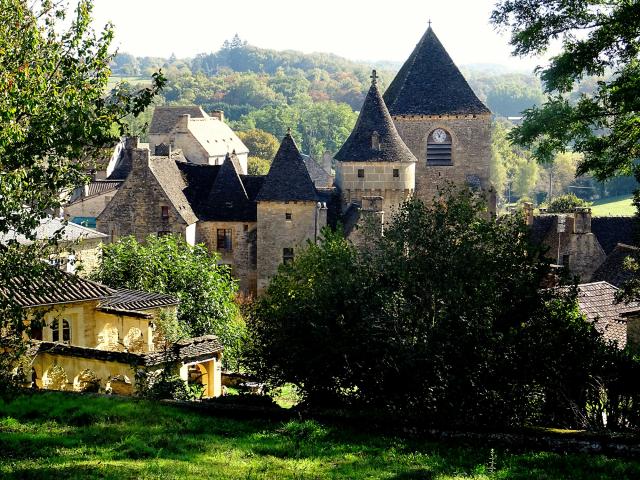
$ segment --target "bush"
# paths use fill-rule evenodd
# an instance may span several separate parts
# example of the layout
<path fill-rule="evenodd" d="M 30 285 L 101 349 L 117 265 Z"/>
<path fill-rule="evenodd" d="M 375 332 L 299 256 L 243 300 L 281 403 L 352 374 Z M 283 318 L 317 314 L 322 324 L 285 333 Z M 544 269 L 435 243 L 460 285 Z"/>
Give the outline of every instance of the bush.
<path fill-rule="evenodd" d="M 547 213 L 569 213 L 573 212 L 575 208 L 580 207 L 588 207 L 592 204 L 578 197 L 572 193 L 568 194 L 562 195 L 555 198 L 548 204 L 547 209 Z"/>

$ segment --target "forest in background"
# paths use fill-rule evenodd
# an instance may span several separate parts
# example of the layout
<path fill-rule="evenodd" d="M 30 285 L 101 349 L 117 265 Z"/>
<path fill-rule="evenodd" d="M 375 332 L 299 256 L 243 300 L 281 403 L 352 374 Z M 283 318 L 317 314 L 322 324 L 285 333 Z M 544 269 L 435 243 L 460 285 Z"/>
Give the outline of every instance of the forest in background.
<path fill-rule="evenodd" d="M 371 68 L 377 68 L 380 86 L 383 90 L 389 85 L 400 65 L 390 62 L 368 63 L 352 61 L 332 54 L 269 50 L 250 45 L 237 36 L 227 41 L 216 52 L 199 54 L 190 59 L 147 57 L 138 57 L 125 53 L 117 54 L 112 63 L 113 82 L 121 81 L 130 84 L 132 89 L 149 79 L 153 72 L 161 69 L 168 79 L 165 89 L 154 101 L 154 105 L 200 105 L 205 111 L 224 110 L 227 123 L 239 133 L 252 152 L 251 173 L 265 174 L 278 143 L 289 127 L 302 151 L 319 160 L 326 151 L 334 155 L 349 135 L 370 84 Z M 502 205 L 525 200 L 541 204 L 549 197 L 571 192 L 587 200 L 630 194 L 637 185 L 633 177 L 619 177 L 602 184 L 589 176 L 575 177 L 576 166 L 580 160 L 580 155 L 568 152 L 557 156 L 553 164 L 539 166 L 528 152 L 512 146 L 507 137 L 508 131 L 524 110 L 542 103 L 545 97 L 539 78 L 533 73 L 511 72 L 500 66 L 486 65 L 461 66 L 462 72 L 474 91 L 495 115 L 493 134 L 492 182 L 497 188 Z M 144 140 L 153 109 L 152 105 L 140 117 L 130 120 L 130 129 Z M 584 80 L 569 96 L 574 100 L 593 91 L 599 78 L 591 77 Z"/>

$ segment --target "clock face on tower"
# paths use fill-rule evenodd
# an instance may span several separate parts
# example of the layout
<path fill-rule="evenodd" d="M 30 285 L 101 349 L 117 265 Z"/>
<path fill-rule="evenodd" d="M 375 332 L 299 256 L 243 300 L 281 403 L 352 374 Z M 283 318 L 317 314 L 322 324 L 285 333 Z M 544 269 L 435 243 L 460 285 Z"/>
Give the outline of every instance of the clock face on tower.
<path fill-rule="evenodd" d="M 434 130 L 432 134 L 432 137 L 434 141 L 438 143 L 442 143 L 446 141 L 447 137 L 447 133 L 442 129 L 438 128 L 438 129 Z"/>

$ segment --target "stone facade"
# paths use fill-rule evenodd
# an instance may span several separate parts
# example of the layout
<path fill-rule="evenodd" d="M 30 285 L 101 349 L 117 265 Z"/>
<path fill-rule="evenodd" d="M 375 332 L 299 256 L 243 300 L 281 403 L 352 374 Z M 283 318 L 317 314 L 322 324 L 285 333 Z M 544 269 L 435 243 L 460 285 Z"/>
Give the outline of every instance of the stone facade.
<path fill-rule="evenodd" d="M 327 224 L 327 210 L 316 202 L 308 201 L 272 202 L 260 201 L 258 205 L 257 238 L 257 249 L 258 253 L 257 266 L 258 274 L 257 289 L 258 295 L 265 290 L 271 277 L 276 273 L 279 266 L 283 261 L 284 249 L 293 249 L 293 256 L 310 241 L 316 241 L 322 227 Z"/>
<path fill-rule="evenodd" d="M 113 199 L 97 218 L 97 230 L 107 234 L 112 242 L 124 236 L 133 236 L 140 242 L 144 241 L 149 235 L 176 234 L 188 240 L 195 241 L 195 216 L 191 213 L 193 220 L 188 223 L 169 196 L 166 189 L 161 183 L 152 168 L 152 164 L 171 163 L 171 158 L 151 157 L 148 149 L 135 149 L 133 153 L 133 169 Z"/>
<path fill-rule="evenodd" d="M 438 189 L 448 182 L 458 185 L 469 185 L 478 179 L 481 187 L 487 191 L 490 187 L 491 131 L 491 113 L 474 115 L 400 116 L 392 116 L 397 130 L 401 138 L 418 160 L 415 172 L 415 195 L 427 203 L 437 195 Z M 427 139 L 431 132 L 439 128 L 444 130 L 451 135 L 451 165 L 428 165 L 427 160 Z"/>
<path fill-rule="evenodd" d="M 362 197 L 378 196 L 383 198 L 381 209 L 389 214 L 396 209 L 413 194 L 415 182 L 415 163 L 393 162 L 337 162 L 335 182 L 341 193 L 341 201 L 343 210 L 347 208 L 349 204 L 354 203 L 362 205 Z"/>
<path fill-rule="evenodd" d="M 241 291 L 255 293 L 257 289 L 257 279 L 256 222 L 233 222 L 211 221 L 199 221 L 196 228 L 196 242 L 205 244 L 209 250 L 217 252 L 220 256 L 220 263 L 231 266 L 233 276 L 238 279 Z M 218 230 L 231 231 L 231 237 L 230 248 L 218 245 Z"/>

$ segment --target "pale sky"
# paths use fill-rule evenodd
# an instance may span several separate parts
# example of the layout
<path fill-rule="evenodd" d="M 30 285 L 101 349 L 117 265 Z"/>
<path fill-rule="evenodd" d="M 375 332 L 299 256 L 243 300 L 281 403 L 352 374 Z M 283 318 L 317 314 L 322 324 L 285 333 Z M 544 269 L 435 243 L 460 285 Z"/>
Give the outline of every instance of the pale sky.
<path fill-rule="evenodd" d="M 500 64 L 515 69 L 531 69 L 544 61 L 540 59 L 519 59 L 511 56 L 507 34 L 498 34 L 489 23 L 489 15 L 496 0 L 326 0 L 315 2 L 300 0 L 183 0 L 179 1 L 157 0 L 95 0 L 94 16 L 98 27 L 111 20 L 115 27 L 115 44 L 121 52 L 128 52 L 138 56 L 168 56 L 174 53 L 179 57 L 189 57 L 218 50 L 224 40 L 232 38 L 235 33 L 254 46 L 279 50 L 290 49 L 306 52 L 329 52 L 354 60 L 386 60 L 404 62 L 426 29 L 430 18 L 435 32 L 457 64 L 484 63 Z"/>

